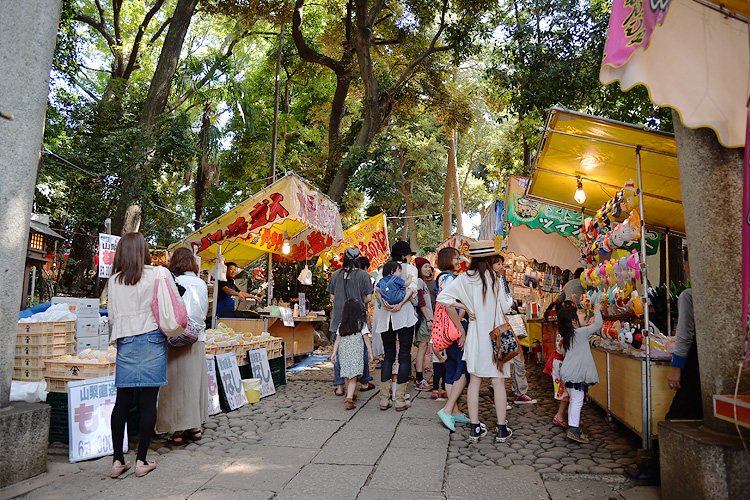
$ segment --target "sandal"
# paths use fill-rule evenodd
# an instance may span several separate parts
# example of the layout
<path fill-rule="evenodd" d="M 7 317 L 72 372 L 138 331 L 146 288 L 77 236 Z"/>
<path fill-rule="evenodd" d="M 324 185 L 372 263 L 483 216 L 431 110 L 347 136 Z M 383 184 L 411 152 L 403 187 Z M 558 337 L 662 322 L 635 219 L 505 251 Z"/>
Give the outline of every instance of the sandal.
<path fill-rule="evenodd" d="M 365 392 L 363 391 L 368 391 L 374 389 L 375 389 L 375 385 L 371 383 L 367 383 L 363 385 L 362 384 L 359 390 Z"/>
<path fill-rule="evenodd" d="M 131 465 L 130 461 L 125 462 L 125 464 L 120 464 L 118 459 L 116 462 L 112 464 L 111 469 L 110 476 L 113 478 L 117 478 L 129 469 Z"/>
<path fill-rule="evenodd" d="M 202 432 L 199 428 L 198 430 L 188 430 L 183 432 L 182 435 L 185 440 L 194 441 L 199 441 L 202 437 Z"/>
<path fill-rule="evenodd" d="M 344 396 L 345 394 L 342 387 L 342 389 L 340 393 L 338 389 L 339 388 L 334 389 L 334 395 L 337 396 Z M 342 386 L 338 386 L 336 387 L 341 387 Z"/>
<path fill-rule="evenodd" d="M 355 402 L 351 399 L 347 398 L 345 401 L 345 405 L 344 405 L 346 410 L 351 410 L 356 408 L 356 406 Z"/>
<path fill-rule="evenodd" d="M 167 443 L 176 446 L 182 446 L 186 444 L 185 441 L 184 433 L 179 431 L 174 433 L 168 438 L 167 439 Z"/>

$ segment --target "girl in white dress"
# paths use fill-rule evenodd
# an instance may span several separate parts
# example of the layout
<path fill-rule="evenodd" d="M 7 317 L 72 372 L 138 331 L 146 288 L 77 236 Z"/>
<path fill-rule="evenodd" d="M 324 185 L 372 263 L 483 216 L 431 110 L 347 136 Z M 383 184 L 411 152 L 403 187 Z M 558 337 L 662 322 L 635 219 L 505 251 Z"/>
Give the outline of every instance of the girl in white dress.
<path fill-rule="evenodd" d="M 470 441 L 475 442 L 481 437 L 487 434 L 486 426 L 479 422 L 479 391 L 482 378 L 491 378 L 494 392 L 498 426 L 496 442 L 503 442 L 513 434 L 507 426 L 506 415 L 506 406 L 507 402 L 504 379 L 510 376 L 510 364 L 506 362 L 500 371 L 493 361 L 493 353 L 489 333 L 496 327 L 505 322 L 505 314 L 511 310 L 512 298 L 506 291 L 498 275 L 502 267 L 502 261 L 492 241 L 486 239 L 471 243 L 469 253 L 471 264 L 469 270 L 459 276 L 442 290 L 438 296 L 437 301 L 444 306 L 459 331 L 464 331 L 455 309 L 456 304 L 460 301 L 469 312 L 471 320 L 467 332 L 458 340 L 459 344 L 463 343 L 464 355 L 468 370 L 471 375 L 467 395 L 467 403 L 471 425 Z"/>

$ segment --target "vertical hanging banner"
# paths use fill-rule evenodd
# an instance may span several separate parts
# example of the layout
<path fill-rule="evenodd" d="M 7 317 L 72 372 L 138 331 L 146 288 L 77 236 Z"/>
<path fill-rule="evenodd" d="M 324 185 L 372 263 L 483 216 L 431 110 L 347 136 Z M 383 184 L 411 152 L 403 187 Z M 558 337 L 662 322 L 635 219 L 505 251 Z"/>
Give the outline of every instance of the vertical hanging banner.
<path fill-rule="evenodd" d="M 612 7 L 602 65 L 608 64 L 617 67 L 624 65 L 635 51 L 640 48 L 644 49 L 649 46 L 650 39 L 655 27 L 663 23 L 670 5 L 670 0 L 614 0 Z"/>
<path fill-rule="evenodd" d="M 371 272 L 387 261 L 390 256 L 390 252 L 385 214 L 381 213 L 349 228 L 344 233 L 344 239 L 330 250 L 321 254 L 318 260 L 318 265 L 325 265 L 329 267 L 340 268 L 343 261 L 343 252 L 348 247 L 355 247 L 359 249 L 361 254 L 369 259 L 371 264 L 367 271 Z"/>
<path fill-rule="evenodd" d="M 207 355 L 206 359 L 208 379 L 208 415 L 213 415 L 219 413 L 221 409 L 219 392 L 217 375 L 215 365 L 215 360 L 213 355 Z"/>
<path fill-rule="evenodd" d="M 261 380 L 260 395 L 261 398 L 270 395 L 275 394 L 275 388 L 268 360 L 266 347 L 247 351 L 248 356 L 252 371 L 253 377 Z"/>
<path fill-rule="evenodd" d="M 236 353 L 225 353 L 227 354 L 216 355 L 215 358 L 218 376 L 220 394 L 224 396 L 229 411 L 237 409 L 248 403 L 239 372 Z"/>
<path fill-rule="evenodd" d="M 69 381 L 68 386 L 69 458 L 71 463 L 110 455 L 114 452 L 111 429 L 111 414 L 115 403 L 117 392 L 114 384 L 115 376 L 110 376 L 80 381 Z M 123 441 L 120 445 L 124 452 L 128 452 L 128 439 L 126 427 Z"/>
<path fill-rule="evenodd" d="M 121 237 L 114 235 L 99 233 L 98 267 L 98 276 L 101 278 L 109 278 L 111 274 L 117 245 Z"/>

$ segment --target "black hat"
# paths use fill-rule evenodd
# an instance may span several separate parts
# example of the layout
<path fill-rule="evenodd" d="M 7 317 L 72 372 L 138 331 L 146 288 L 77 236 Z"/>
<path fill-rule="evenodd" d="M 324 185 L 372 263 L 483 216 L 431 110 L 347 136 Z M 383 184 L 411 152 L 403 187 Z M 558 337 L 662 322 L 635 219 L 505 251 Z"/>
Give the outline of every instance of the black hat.
<path fill-rule="evenodd" d="M 413 255 L 415 252 L 412 251 L 408 242 L 404 241 L 398 241 L 393 244 L 391 252 L 391 256 L 394 261 L 397 257 L 401 258 L 406 255 Z"/>

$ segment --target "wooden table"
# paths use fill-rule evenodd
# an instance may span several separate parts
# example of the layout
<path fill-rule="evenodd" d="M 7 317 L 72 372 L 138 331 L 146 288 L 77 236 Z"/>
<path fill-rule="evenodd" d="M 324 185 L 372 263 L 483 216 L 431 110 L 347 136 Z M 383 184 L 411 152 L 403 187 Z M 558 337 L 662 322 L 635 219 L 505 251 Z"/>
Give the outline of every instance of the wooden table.
<path fill-rule="evenodd" d="M 286 356 L 288 359 L 300 355 L 311 354 L 314 349 L 314 327 L 326 321 L 326 317 L 309 318 L 305 317 L 294 317 L 294 327 L 285 326 L 281 318 L 273 316 L 263 316 L 267 323 L 267 331 L 272 335 L 276 337 L 281 337 L 286 344 Z"/>
<path fill-rule="evenodd" d="M 642 436 L 643 424 L 643 406 L 642 377 L 645 377 L 645 359 L 632 357 L 624 354 L 604 350 L 596 347 L 592 347 L 592 354 L 597 367 L 600 382 L 588 389 L 589 399 L 593 401 L 636 433 Z M 668 388 L 667 378 L 670 367 L 668 362 L 651 360 L 651 409 L 652 435 L 656 436 L 658 432 L 658 422 L 663 421 L 675 393 Z"/>

